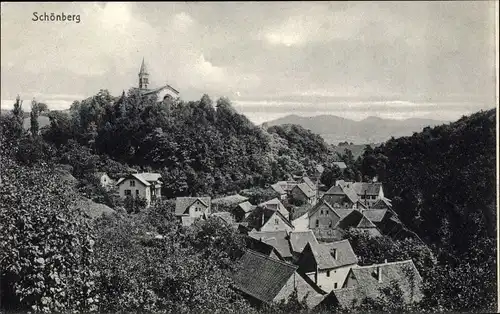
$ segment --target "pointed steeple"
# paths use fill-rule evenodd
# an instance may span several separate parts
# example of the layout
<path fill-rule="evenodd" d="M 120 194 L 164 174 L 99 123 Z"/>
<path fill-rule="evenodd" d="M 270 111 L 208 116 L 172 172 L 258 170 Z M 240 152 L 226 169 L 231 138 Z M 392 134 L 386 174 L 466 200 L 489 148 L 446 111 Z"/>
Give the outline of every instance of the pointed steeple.
<path fill-rule="evenodd" d="M 140 69 L 139 76 L 143 75 L 144 74 L 149 74 L 145 63 L 144 56 L 142 62 Z"/>
<path fill-rule="evenodd" d="M 146 89 L 148 88 L 149 80 L 149 74 L 147 68 L 145 64 L 144 58 L 143 58 L 139 74 L 138 73 L 139 79 L 139 89 Z"/>

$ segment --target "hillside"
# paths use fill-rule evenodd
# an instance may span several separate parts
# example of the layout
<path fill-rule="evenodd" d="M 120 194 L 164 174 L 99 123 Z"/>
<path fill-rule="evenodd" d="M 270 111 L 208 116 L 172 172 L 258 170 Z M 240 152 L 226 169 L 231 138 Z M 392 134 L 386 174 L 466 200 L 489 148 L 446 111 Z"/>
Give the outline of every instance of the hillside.
<path fill-rule="evenodd" d="M 281 125 L 286 124 L 297 124 L 323 137 L 327 143 L 336 144 L 344 141 L 353 142 L 354 144 L 377 143 L 383 142 L 393 137 L 398 137 L 412 135 L 412 133 L 422 131 L 423 127 L 440 125 L 447 122 L 437 120 L 413 118 L 404 120 L 385 119 L 376 117 L 369 117 L 360 121 L 356 121 L 332 115 L 322 115 L 311 117 L 303 117 L 295 115 L 288 115 L 288 116 L 267 122 L 267 126 Z"/>

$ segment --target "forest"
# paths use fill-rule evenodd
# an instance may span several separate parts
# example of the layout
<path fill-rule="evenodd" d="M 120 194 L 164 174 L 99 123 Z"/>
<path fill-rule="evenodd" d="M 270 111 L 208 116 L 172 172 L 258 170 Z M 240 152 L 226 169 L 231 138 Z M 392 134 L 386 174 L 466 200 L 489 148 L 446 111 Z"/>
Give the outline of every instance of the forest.
<path fill-rule="evenodd" d="M 208 195 L 215 197 L 254 187 L 264 187 L 291 174 L 311 173 L 319 163 L 327 167 L 320 180 L 327 186 L 338 179 L 366 180 L 376 177 L 382 182 L 395 210 L 408 228 L 417 234 L 423 241 L 395 240 L 385 237 L 374 239 L 352 231 L 346 235 L 362 262 L 368 264 L 390 259 L 412 258 L 424 279 L 424 300 L 409 307 L 403 304 L 395 291 L 388 291 L 385 298 L 367 301 L 356 312 L 489 312 L 497 309 L 496 268 L 496 210 L 495 170 L 496 161 L 496 110 L 475 113 L 450 124 L 427 128 L 411 136 L 392 139 L 375 148 L 368 146 L 357 160 L 348 149 L 342 154 L 334 153 L 319 136 L 296 125 L 274 126 L 266 130 L 254 125 L 243 115 L 236 112 L 227 98 L 221 98 L 214 103 L 206 94 L 198 101 L 174 101 L 157 103 L 153 98 L 145 98 L 133 92 L 116 97 L 103 90 L 94 96 L 74 103 L 68 112 L 49 111 L 50 126 L 38 128 L 36 116 L 48 108 L 32 103 L 30 131 L 23 129 L 23 112 L 19 100 L 10 115 L 0 117 L 0 155 L 2 167 L 0 190 L 0 259 L 1 279 L 0 312 L 45 312 L 278 313 L 306 313 L 310 309 L 296 300 L 271 306 L 254 307 L 232 288 L 228 275 L 234 268 L 244 246 L 243 236 L 218 220 L 199 221 L 190 227 L 182 227 L 173 219 L 173 202 L 163 201 L 148 209 L 129 213 L 117 210 L 116 214 L 89 220 L 73 202 L 82 192 L 114 208 L 122 206 L 116 198 L 98 189 L 87 174 L 99 171 L 120 175 L 132 169 L 161 172 L 164 184 L 162 194 L 169 198 L 188 195 Z M 65 184 L 54 169 L 66 164 L 79 183 L 76 187 Z M 342 172 L 331 161 L 344 161 L 348 168 Z"/>

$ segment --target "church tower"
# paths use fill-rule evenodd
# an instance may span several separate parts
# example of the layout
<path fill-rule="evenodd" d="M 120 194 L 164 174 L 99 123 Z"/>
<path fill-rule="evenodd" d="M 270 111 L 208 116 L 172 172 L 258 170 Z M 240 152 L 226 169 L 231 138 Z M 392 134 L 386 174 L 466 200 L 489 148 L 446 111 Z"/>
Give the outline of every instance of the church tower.
<path fill-rule="evenodd" d="M 145 64 L 144 58 L 143 58 L 139 74 L 138 73 L 139 79 L 139 89 L 146 89 L 148 88 L 149 80 L 149 74 Z"/>

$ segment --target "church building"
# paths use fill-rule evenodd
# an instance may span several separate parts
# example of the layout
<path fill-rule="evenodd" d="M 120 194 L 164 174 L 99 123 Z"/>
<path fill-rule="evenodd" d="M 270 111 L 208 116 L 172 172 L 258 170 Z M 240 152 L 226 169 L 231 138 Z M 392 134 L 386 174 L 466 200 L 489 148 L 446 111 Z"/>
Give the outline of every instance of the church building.
<path fill-rule="evenodd" d="M 142 62 L 138 76 L 139 76 L 139 87 L 137 88 L 143 96 L 149 95 L 156 94 L 158 101 L 162 101 L 168 99 L 175 100 L 179 98 L 179 92 L 168 84 L 157 88 L 149 88 L 149 73 L 145 63 L 144 58 L 143 58 Z"/>

